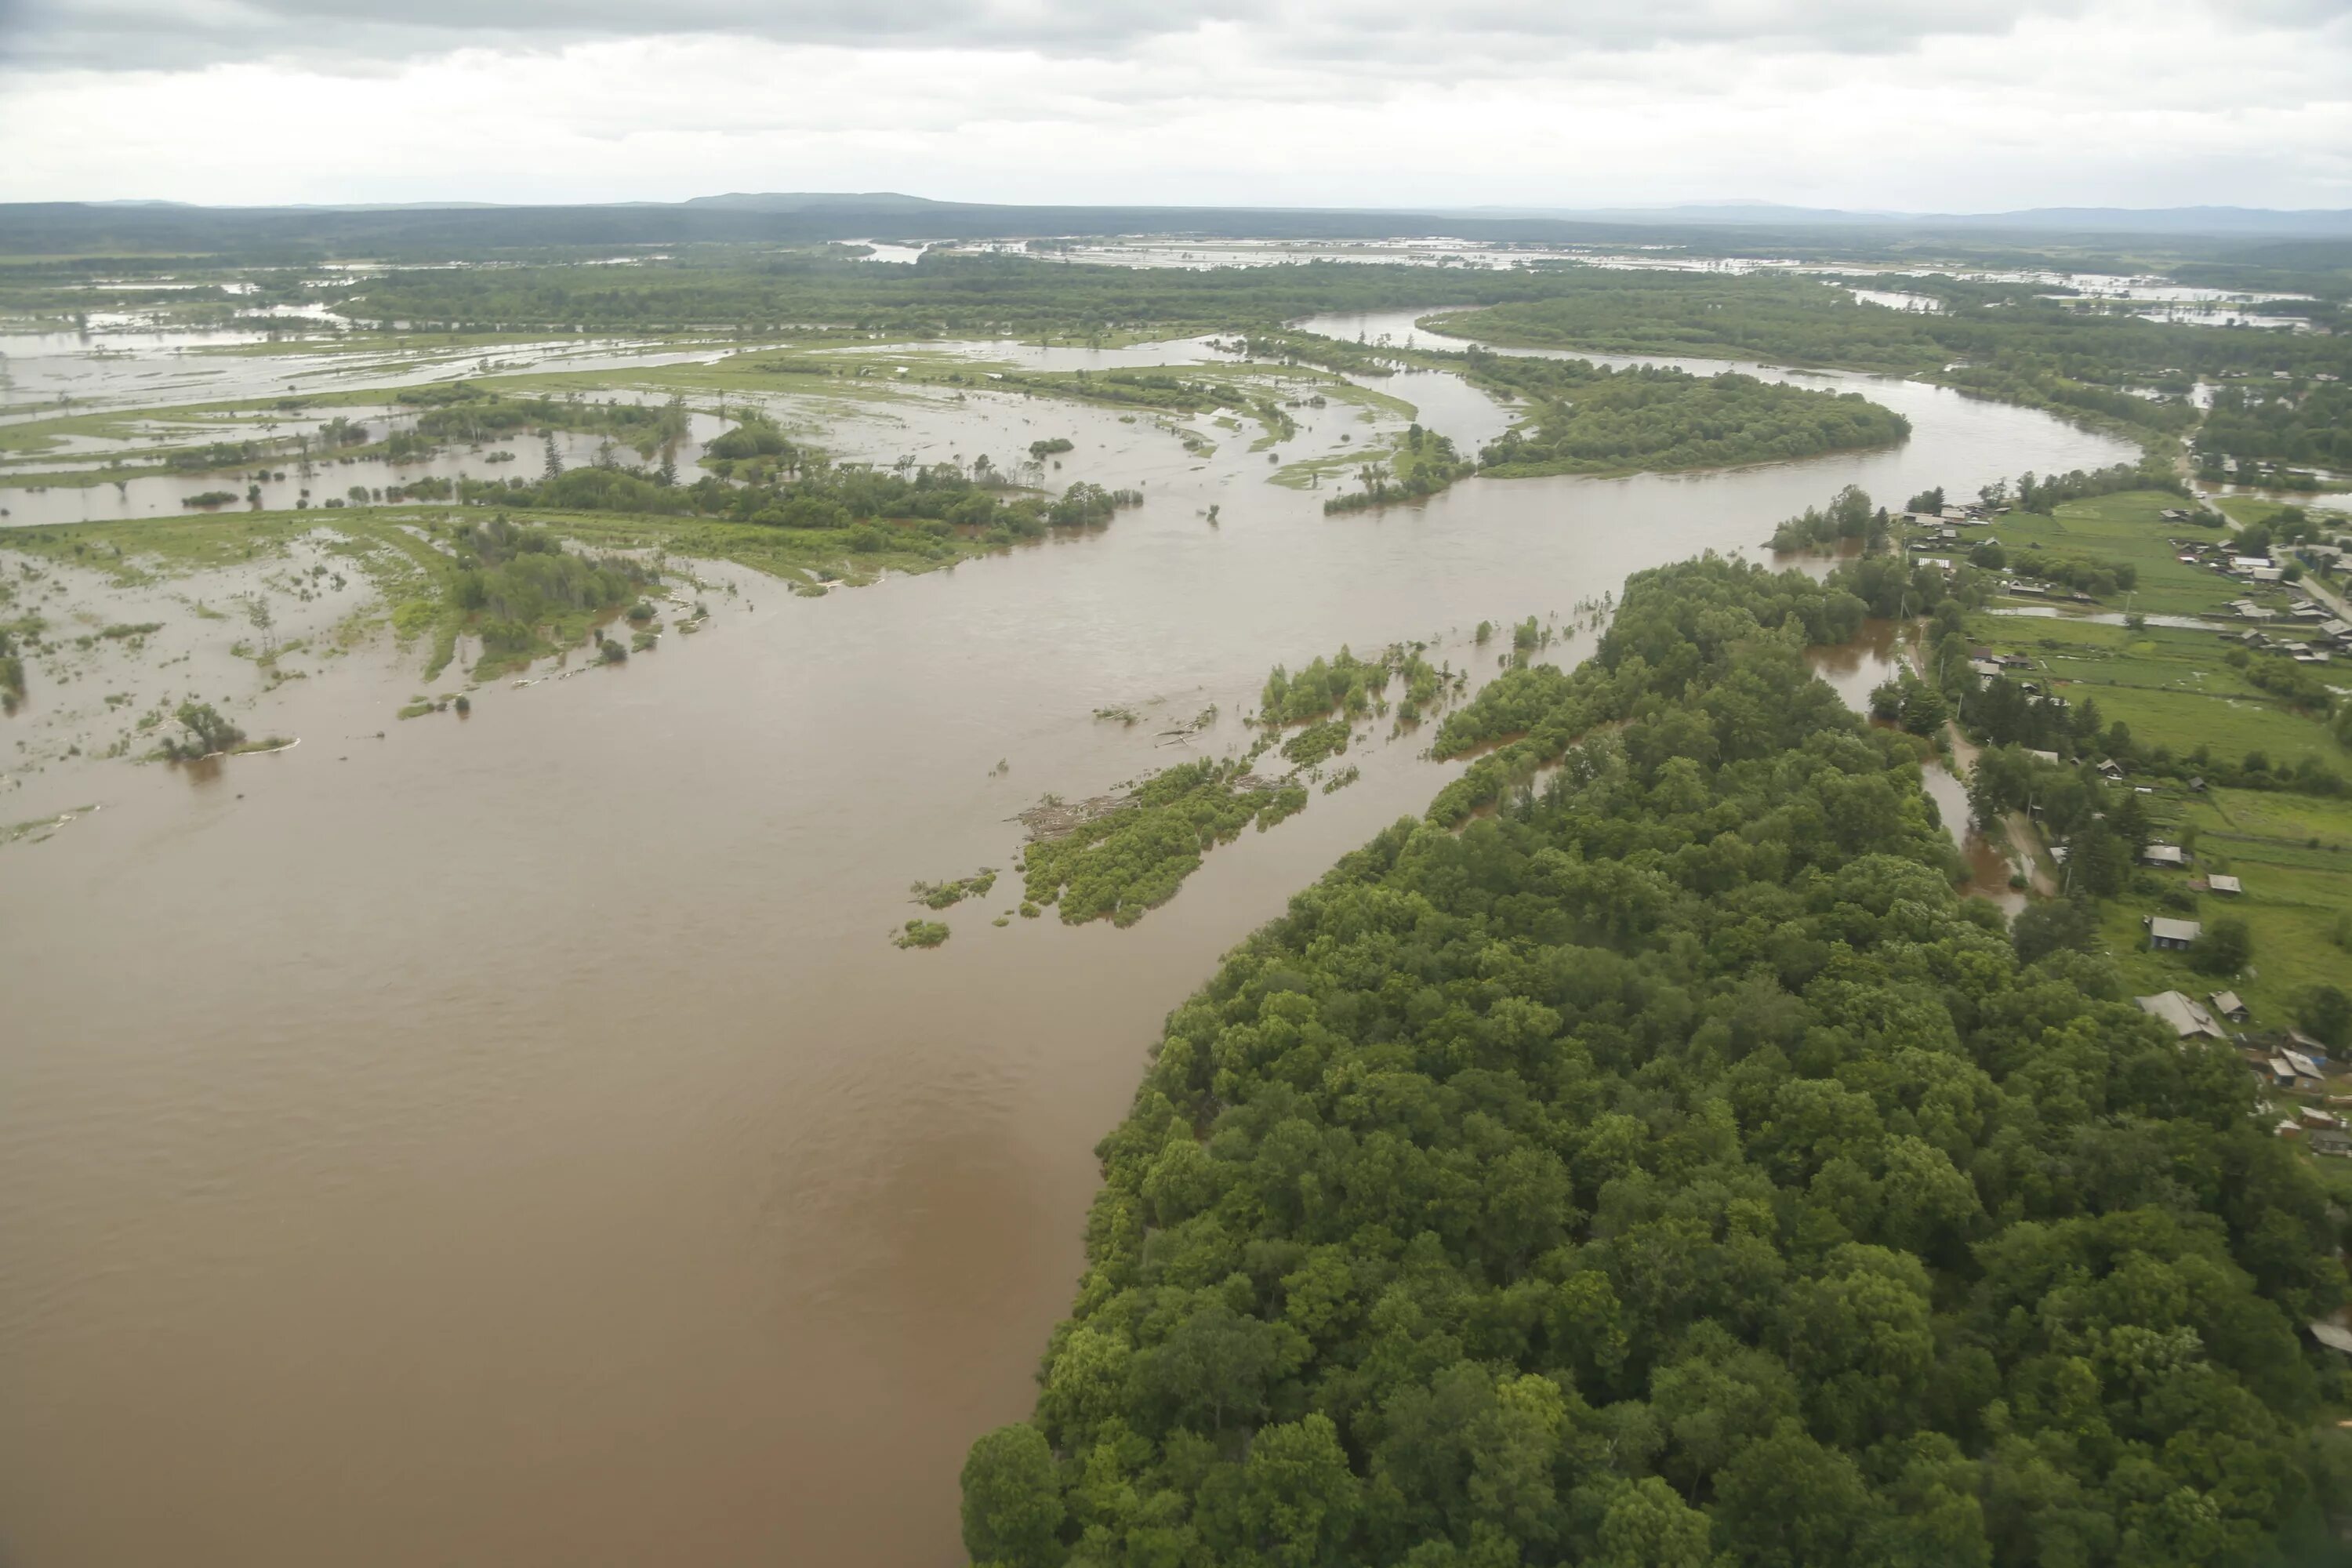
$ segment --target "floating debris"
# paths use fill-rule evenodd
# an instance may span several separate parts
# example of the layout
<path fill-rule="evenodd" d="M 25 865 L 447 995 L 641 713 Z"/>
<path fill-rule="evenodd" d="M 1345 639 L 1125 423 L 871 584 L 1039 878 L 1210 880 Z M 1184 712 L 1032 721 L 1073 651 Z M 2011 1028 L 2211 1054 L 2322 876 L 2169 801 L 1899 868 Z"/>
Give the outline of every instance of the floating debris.
<path fill-rule="evenodd" d="M 1104 795 L 1070 804 L 1052 795 L 1010 819 L 1023 823 L 1032 842 L 1064 837 L 1081 827 L 1135 805 L 1132 795 Z"/>
<path fill-rule="evenodd" d="M 55 816 L 37 818 L 11 825 L 0 826 L 0 846 L 26 839 L 37 843 L 44 841 L 58 829 L 81 816 L 102 809 L 94 804 L 71 808 Z"/>
<path fill-rule="evenodd" d="M 1089 825 L 1134 807 L 1138 804 L 1133 792 L 1098 795 L 1076 802 L 1066 802 L 1055 795 L 1046 795 L 1039 804 L 1008 818 L 1024 824 L 1030 842 L 1043 842 L 1065 837 Z M 1286 787 L 1286 781 L 1248 773 L 1226 780 L 1228 787 L 1236 792 L 1272 793 Z"/>

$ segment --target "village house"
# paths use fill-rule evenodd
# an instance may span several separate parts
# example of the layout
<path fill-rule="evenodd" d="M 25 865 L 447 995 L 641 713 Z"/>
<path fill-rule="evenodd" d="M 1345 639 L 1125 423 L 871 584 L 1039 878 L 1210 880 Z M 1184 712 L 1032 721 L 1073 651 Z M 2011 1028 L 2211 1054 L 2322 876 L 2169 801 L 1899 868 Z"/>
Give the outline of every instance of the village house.
<path fill-rule="evenodd" d="M 2233 991 L 2221 991 L 2210 995 L 2210 1011 L 2215 1016 L 2240 1023 L 2247 1022 L 2250 1011 Z"/>
<path fill-rule="evenodd" d="M 2282 1049 L 2273 1053 L 2267 1064 L 2270 1077 L 2275 1088 L 2299 1092 L 2319 1092 L 2325 1089 L 2325 1079 L 2316 1063 L 2307 1055 L 2290 1049 Z"/>
<path fill-rule="evenodd" d="M 2147 921 L 2151 949 L 2158 951 L 2187 951 L 2201 935 L 2201 922 L 2161 917 L 2147 917 Z"/>
<path fill-rule="evenodd" d="M 2177 1037 L 2183 1039 L 2198 1037 L 2223 1039 L 2227 1035 L 2206 1009 L 2189 996 L 2176 990 L 2136 997 L 2135 1001 L 2143 1012 L 2172 1027 Z"/>
<path fill-rule="evenodd" d="M 2188 860 L 2187 852 L 2174 845 L 2153 843 L 2144 847 L 2141 857 L 2142 863 L 2149 866 L 2178 868 L 2186 867 Z"/>
<path fill-rule="evenodd" d="M 2208 889 L 2212 893 L 2228 896 L 2240 896 L 2242 892 L 2242 886 L 2240 879 L 2232 874 L 2212 873 L 2206 878 Z"/>

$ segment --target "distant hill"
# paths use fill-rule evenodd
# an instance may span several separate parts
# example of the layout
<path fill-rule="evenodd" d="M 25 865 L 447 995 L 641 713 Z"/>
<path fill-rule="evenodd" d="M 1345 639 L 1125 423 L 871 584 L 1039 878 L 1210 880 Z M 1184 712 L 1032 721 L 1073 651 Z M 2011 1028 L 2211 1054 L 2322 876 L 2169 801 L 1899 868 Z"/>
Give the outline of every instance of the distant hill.
<path fill-rule="evenodd" d="M 804 244 L 862 238 L 906 242 L 1150 234 L 1339 242 L 1443 236 L 1475 242 L 1613 246 L 1640 242 L 1679 246 L 1696 255 L 1733 255 L 1769 247 L 1786 254 L 1830 257 L 1961 254 L 2029 259 L 2063 246 L 2075 263 L 2111 246 L 2126 258 L 2149 248 L 2118 244 L 2132 236 L 2181 258 L 2221 259 L 2253 246 L 2324 247 L 2324 251 L 2265 258 L 2266 266 L 2343 268 L 2352 211 L 2284 212 L 2215 206 L 2142 210 L 2086 207 L 1968 215 L 1902 214 L 1736 203 L 1591 210 L 1500 206 L 1438 211 L 1316 208 L 1011 205 L 948 202 L 892 193 L 725 193 L 677 203 L 514 205 L 455 202 L 260 207 L 210 207 L 149 202 L 0 204 L 0 254 L 62 256 L 211 254 L 254 261 L 335 256 L 407 259 L 733 241 Z"/>
<path fill-rule="evenodd" d="M 729 194 L 691 198 L 678 205 L 683 207 L 763 212 L 803 212 L 849 209 L 896 213 L 938 209 L 953 205 L 926 198 L 887 192 L 882 193 L 811 193 Z"/>
<path fill-rule="evenodd" d="M 2027 211 L 1941 221 L 2053 230 L 2179 235 L 2352 238 L 2352 209 L 2276 210 L 2227 206 L 2189 206 L 2157 209 L 2086 207 L 2039 208 Z"/>
<path fill-rule="evenodd" d="M 2352 237 L 2352 209 L 2280 210 L 2228 206 L 2192 206 L 2148 209 L 2112 207 L 2049 207 L 1980 214 L 1934 214 L 1790 206 L 1765 203 L 1733 202 L 1632 208 L 1477 207 L 1461 210 L 1484 218 L 1539 218 L 1569 221 L 1786 229 L 1820 227 L 1947 232 L 1972 230 L 2023 234 L 2120 234 L 2209 237 Z"/>

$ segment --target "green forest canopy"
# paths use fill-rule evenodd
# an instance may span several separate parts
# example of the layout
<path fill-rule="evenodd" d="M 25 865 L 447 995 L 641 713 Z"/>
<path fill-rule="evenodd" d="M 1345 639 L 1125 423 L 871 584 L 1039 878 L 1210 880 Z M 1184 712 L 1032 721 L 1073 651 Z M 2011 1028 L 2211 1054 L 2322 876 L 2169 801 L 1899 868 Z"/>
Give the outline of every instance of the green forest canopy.
<path fill-rule="evenodd" d="M 1840 1564 L 2248 1563 L 2328 1561 L 2315 1500 L 2352 1485 L 2344 1436 L 2318 1416 L 2346 1397 L 2346 1373 L 2299 1345 L 2297 1327 L 2345 1296 L 2327 1205 L 2286 1147 L 2252 1124 L 2250 1079 L 2229 1052 L 2179 1044 L 2122 997 L 2107 963 L 2066 951 L 2021 964 L 1991 906 L 1954 896 L 1954 854 L 1923 795 L 1912 742 L 1864 727 L 1804 665 L 1801 648 L 1861 609 L 1843 589 L 1709 558 L 1635 576 L 1595 658 L 1574 671 L 1514 670 L 1448 722 L 1452 742 L 1523 731 L 1565 748 L 1549 784 L 1454 833 L 1452 806 L 1383 832 L 1241 947 L 1169 1021 L 1130 1116 L 1106 1139 L 1078 1297 L 1046 1353 L 1035 1417 L 975 1443 L 964 1473 L 965 1542 L 976 1562 L 1009 1564 L 1610 1564 L 1613 1568 L 1840 1568 Z"/>
<path fill-rule="evenodd" d="M 1511 429 L 1480 453 L 1481 468 L 1505 476 L 1685 469 L 1780 460 L 1895 445 L 1909 437 L 1909 420 L 1855 394 L 1807 389 L 1729 372 L 1705 377 L 1667 366 L 1605 367 L 1589 362 L 1499 354 L 1474 349 L 1467 357 L 1467 375 L 1480 384 L 1528 398 L 1536 404 L 1532 422 Z"/>

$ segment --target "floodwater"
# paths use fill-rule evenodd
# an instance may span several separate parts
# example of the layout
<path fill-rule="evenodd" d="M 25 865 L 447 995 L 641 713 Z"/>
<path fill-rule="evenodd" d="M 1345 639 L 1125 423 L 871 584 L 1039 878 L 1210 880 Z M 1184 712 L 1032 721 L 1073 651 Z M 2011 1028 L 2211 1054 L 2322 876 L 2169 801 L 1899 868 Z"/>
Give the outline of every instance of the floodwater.
<path fill-rule="evenodd" d="M 2116 461 L 2126 449 L 2036 414 L 1873 377 L 1826 377 L 1905 410 L 1916 432 L 1899 450 L 1699 476 L 1466 482 L 1420 507 L 1328 519 L 1231 434 L 1203 459 L 1145 420 L 1002 396 L 913 410 L 850 431 L 885 462 L 916 441 L 1006 453 L 1042 435 L 1076 440 L 1057 479 L 1146 485 L 1150 500 L 1100 532 L 807 600 L 743 573 L 703 633 L 582 679 L 478 691 L 473 716 L 390 721 L 415 671 L 382 649 L 251 700 L 247 731 L 300 736 L 298 749 L 194 772 L 72 758 L 19 774 L 0 818 L 103 807 L 0 858 L 0 1562 L 60 1568 L 159 1562 L 209 1565 L 959 1563 L 957 1472 L 971 1437 L 1031 1408 L 1034 1368 L 1078 1273 L 1095 1142 L 1124 1111 L 1160 1024 L 1231 947 L 1372 831 L 1422 808 L 1453 770 L 1420 758 L 1425 732 L 1350 751 L 1363 778 L 1274 830 L 1215 850 L 1174 901 L 1129 931 L 989 919 L 1017 901 L 1015 881 L 945 914 L 954 937 L 934 952 L 893 950 L 908 883 L 1012 865 L 1018 811 L 1043 794 L 1093 795 L 1176 757 L 1154 720 L 1222 709 L 1198 749 L 1228 752 L 1270 664 L 1420 637 L 1462 666 L 1475 622 L 1561 613 L 1647 567 L 1706 550 L 1754 550 L 1778 520 L 1853 481 L 1885 497 Z M 1476 395 L 1429 379 L 1430 423 L 1471 447 Z M 22 727 L 111 674 L 45 693 L 37 676 Z M 1147 708 L 1132 729 L 1089 717 L 1119 702 Z"/>
<path fill-rule="evenodd" d="M 38 488 L 9 484 L 6 471 L 0 468 L 0 522 L 12 526 L 121 521 L 136 517 L 184 515 L 192 510 L 284 510 L 350 500 L 352 490 L 378 492 L 430 479 L 536 481 L 543 476 L 548 435 L 551 435 L 559 461 L 567 468 L 609 461 L 631 468 L 657 468 L 658 455 L 649 458 L 597 434 L 569 431 L 538 433 L 527 429 L 478 443 L 452 442 L 428 454 L 403 460 L 319 455 L 308 460 L 281 452 L 244 467 L 163 474 L 87 484 L 56 483 Z M 689 414 L 689 435 L 675 449 L 679 472 L 685 483 L 698 478 L 703 446 L 726 428 L 726 423 L 709 414 Z M 230 441 L 280 439 L 320 426 L 327 416 L 314 415 L 269 428 L 242 426 L 206 432 L 194 438 Z M 376 443 L 395 431 L 413 428 L 418 416 L 415 411 L 337 409 Z M 46 465 L 47 472 L 100 468 L 100 460 L 82 456 Z M 188 498 L 226 492 L 236 499 L 205 510 L 188 506 Z M 260 490 L 258 500 L 247 500 L 250 488 Z M 605 394 L 599 401 L 628 400 Z"/>
<path fill-rule="evenodd" d="M 1965 783 L 1940 759 L 1923 763 L 1923 788 L 1937 808 L 1939 821 L 1969 867 L 1969 879 L 1961 890 L 1969 896 L 1989 899 L 2011 914 L 2024 904 L 2023 893 L 2010 888 L 2010 879 L 2014 869 L 2001 848 L 1973 825 Z M 1912 646 L 1897 622 L 1872 619 L 1853 642 L 1809 649 L 1808 657 L 1815 670 L 1857 712 L 1868 713 L 1872 690 L 1899 675 Z"/>
<path fill-rule="evenodd" d="M 344 348 L 331 336 L 231 329 L 183 332 L 143 329 L 118 334 L 93 331 L 0 334 L 0 423 L 15 423 L 125 407 L 236 401 L 368 386 L 400 386 L 476 374 L 525 371 L 596 371 L 712 360 L 728 352 L 724 344 L 680 347 L 674 341 L 586 336 L 451 345 L 443 334 L 371 336 L 362 346 Z"/>

